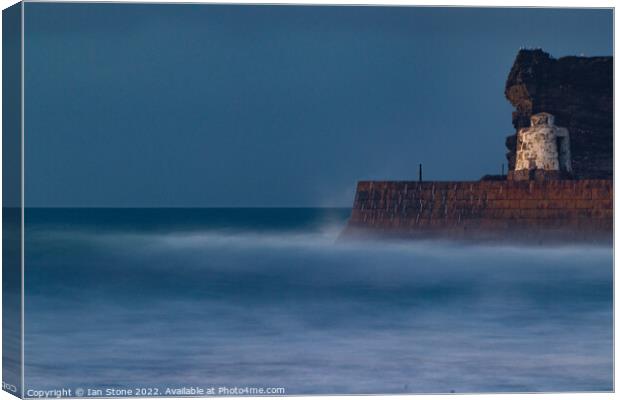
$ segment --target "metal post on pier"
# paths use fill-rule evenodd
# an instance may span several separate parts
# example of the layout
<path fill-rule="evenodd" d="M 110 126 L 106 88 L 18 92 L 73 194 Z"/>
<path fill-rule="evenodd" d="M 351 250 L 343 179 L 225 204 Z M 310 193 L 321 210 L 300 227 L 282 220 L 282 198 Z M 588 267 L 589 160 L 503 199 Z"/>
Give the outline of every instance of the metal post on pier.
<path fill-rule="evenodd" d="M 419 182 L 422 182 L 422 165 L 420 162 L 419 167 Z"/>

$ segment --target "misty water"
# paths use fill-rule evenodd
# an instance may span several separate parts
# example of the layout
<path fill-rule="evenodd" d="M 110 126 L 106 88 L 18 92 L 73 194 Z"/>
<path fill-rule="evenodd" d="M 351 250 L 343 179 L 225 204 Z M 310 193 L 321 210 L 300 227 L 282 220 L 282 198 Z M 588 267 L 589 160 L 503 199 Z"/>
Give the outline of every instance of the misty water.
<path fill-rule="evenodd" d="M 463 245 L 447 242 L 353 242 L 337 240 L 350 212 L 345 209 L 102 209 L 26 210 L 26 254 L 25 385 L 27 389 L 216 386 L 284 387 L 287 394 L 585 391 L 612 391 L 612 248 L 569 245 L 553 247 Z"/>

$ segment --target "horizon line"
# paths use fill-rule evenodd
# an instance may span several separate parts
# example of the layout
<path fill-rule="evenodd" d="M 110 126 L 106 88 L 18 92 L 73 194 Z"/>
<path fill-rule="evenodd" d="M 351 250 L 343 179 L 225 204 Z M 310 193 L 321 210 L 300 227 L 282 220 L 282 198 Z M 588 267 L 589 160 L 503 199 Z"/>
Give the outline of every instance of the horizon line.
<path fill-rule="evenodd" d="M 347 206 L 103 206 L 100 205 L 96 206 L 27 206 L 23 209 L 254 209 L 258 208 L 265 209 L 311 209 L 322 208 L 326 209 L 341 208 L 352 208 L 352 205 Z M 17 207 L 3 206 L 3 209 L 21 209 L 21 207 Z"/>

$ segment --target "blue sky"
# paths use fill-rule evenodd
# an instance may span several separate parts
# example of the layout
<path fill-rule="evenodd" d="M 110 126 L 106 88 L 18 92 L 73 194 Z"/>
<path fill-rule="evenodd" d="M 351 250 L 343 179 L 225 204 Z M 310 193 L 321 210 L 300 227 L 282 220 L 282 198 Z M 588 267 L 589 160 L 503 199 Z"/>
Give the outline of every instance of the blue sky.
<path fill-rule="evenodd" d="M 425 180 L 474 180 L 487 173 L 498 173 L 505 162 L 504 138 L 513 132 L 510 106 L 503 94 L 505 80 L 519 47 L 541 47 L 552 55 L 612 55 L 613 16 L 611 10 L 297 6 L 267 6 L 46 3 L 25 3 L 25 62 L 26 206 L 184 207 L 247 206 L 350 206 L 356 181 L 370 179 L 417 179 L 417 163 L 424 163 Z"/>

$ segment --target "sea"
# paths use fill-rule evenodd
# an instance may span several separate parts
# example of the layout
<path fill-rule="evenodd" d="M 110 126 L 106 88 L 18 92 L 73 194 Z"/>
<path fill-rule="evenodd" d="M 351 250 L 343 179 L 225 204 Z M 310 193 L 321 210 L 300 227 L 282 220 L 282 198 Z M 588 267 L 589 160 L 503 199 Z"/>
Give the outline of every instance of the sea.
<path fill-rule="evenodd" d="M 94 209 L 27 209 L 25 213 L 25 389 L 31 396 L 46 390 L 72 389 L 71 395 L 118 389 L 117 394 L 135 395 L 134 390 L 148 389 L 147 395 L 163 395 L 167 389 L 203 388 L 251 390 L 278 388 L 278 394 L 361 394 L 613 391 L 613 248 L 564 244 L 552 247 L 433 241 L 348 240 L 341 236 L 351 209 L 330 208 Z"/>

